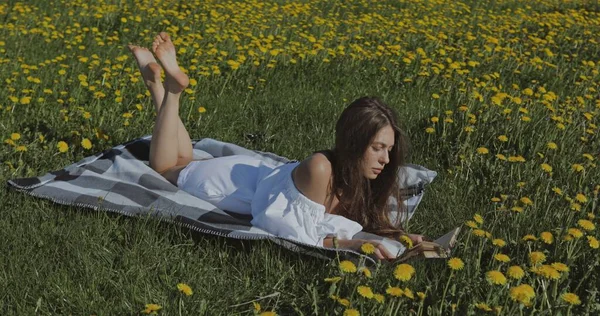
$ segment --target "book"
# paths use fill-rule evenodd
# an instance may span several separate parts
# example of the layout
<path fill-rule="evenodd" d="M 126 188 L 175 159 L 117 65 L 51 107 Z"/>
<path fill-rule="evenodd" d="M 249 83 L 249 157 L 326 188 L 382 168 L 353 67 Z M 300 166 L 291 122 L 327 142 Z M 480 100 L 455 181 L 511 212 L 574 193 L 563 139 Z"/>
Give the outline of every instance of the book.
<path fill-rule="evenodd" d="M 423 241 L 414 247 L 407 249 L 401 242 L 391 239 L 364 232 L 361 232 L 352 237 L 355 239 L 372 240 L 381 244 L 391 253 L 395 254 L 396 258 L 390 260 L 396 263 L 401 263 L 413 259 L 447 258 L 450 257 L 452 249 L 456 243 L 458 234 L 460 234 L 461 227 L 457 227 L 433 241 Z"/>

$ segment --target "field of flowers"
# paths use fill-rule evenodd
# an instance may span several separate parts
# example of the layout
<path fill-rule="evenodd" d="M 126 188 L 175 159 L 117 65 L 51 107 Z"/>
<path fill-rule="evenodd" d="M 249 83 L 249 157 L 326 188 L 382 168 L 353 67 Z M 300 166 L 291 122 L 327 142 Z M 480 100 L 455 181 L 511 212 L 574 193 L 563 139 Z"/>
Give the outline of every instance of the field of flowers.
<path fill-rule="evenodd" d="M 412 162 L 440 172 L 407 230 L 435 237 L 457 225 L 464 225 L 451 260 L 413 261 L 406 264 L 363 267 L 345 260 L 324 261 L 290 253 L 266 242 L 240 243 L 207 236 L 193 237 L 150 219 L 129 219 L 63 207 L 8 190 L 0 198 L 0 314 L 229 314 L 449 315 L 480 314 L 600 314 L 600 251 L 599 247 L 600 141 L 598 128 L 600 112 L 600 5 L 595 1 L 578 0 L 484 1 L 414 0 L 372 1 L 362 0 L 246 1 L 58 0 L 0 2 L 0 138 L 1 179 L 40 175 L 151 131 L 155 112 L 127 44 L 149 46 L 157 32 L 166 31 L 173 38 L 181 65 L 192 79 L 182 98 L 180 114 L 192 138 L 211 137 L 301 160 L 313 151 L 332 146 L 334 121 L 347 103 L 363 95 L 376 95 L 397 109 L 412 144 Z"/>

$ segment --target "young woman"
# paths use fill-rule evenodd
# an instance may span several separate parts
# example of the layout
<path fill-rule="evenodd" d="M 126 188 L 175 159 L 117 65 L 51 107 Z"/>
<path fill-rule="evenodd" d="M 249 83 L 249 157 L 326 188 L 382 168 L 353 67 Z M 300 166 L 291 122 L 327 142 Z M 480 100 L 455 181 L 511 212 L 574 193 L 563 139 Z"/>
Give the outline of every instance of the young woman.
<path fill-rule="evenodd" d="M 337 235 L 339 247 L 359 250 L 365 240 L 352 240 L 352 236 L 362 230 L 393 238 L 397 238 L 404 233 L 399 223 L 392 223 L 389 217 L 388 199 L 391 195 L 401 202 L 397 180 L 398 169 L 403 163 L 407 148 L 404 134 L 398 126 L 395 113 L 391 108 L 376 98 L 363 97 L 351 103 L 342 113 L 336 125 L 335 149 L 316 152 L 301 162 L 293 162 L 278 166 L 271 165 L 257 158 L 243 155 L 224 156 L 205 160 L 193 160 L 191 139 L 179 117 L 179 97 L 190 81 L 178 66 L 174 46 L 167 33 L 161 32 L 154 40 L 152 50 L 162 65 L 166 75 L 165 83 L 161 83 L 161 67 L 148 49 L 132 45 L 128 46 L 135 57 L 146 85 L 151 93 L 157 114 L 150 150 L 150 166 L 172 183 L 187 192 L 212 203 L 219 208 L 234 212 L 253 215 L 252 225 L 279 236 L 318 246 L 333 247 L 333 237 Z M 376 246 L 375 256 L 382 259 L 395 257 L 376 241 L 369 241 Z M 417 244 L 423 240 L 423 236 L 407 234 Z"/>

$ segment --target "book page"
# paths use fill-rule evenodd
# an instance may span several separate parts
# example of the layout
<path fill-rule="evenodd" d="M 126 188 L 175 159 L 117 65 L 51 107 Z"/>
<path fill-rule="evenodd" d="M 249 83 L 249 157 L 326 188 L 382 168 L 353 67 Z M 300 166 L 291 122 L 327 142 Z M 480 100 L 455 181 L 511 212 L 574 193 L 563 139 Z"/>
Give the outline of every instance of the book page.
<path fill-rule="evenodd" d="M 460 227 L 455 228 L 444 235 L 435 240 L 434 243 L 435 243 L 439 244 L 442 248 L 446 250 L 450 250 L 454 245 L 456 241 L 456 239 L 461 229 Z"/>

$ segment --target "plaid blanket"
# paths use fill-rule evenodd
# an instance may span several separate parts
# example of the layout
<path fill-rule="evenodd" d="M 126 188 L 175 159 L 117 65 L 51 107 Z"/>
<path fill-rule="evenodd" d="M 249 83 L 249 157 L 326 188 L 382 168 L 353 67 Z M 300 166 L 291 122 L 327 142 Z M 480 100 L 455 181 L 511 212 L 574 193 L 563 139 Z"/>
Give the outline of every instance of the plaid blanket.
<path fill-rule="evenodd" d="M 123 214 L 128 216 L 145 215 L 153 215 L 164 221 L 175 223 L 198 232 L 239 239 L 268 239 L 291 250 L 323 258 L 330 258 L 336 254 L 354 261 L 363 256 L 374 264 L 374 260 L 352 250 L 340 249 L 329 249 L 278 237 L 250 224 L 251 216 L 238 214 L 219 209 L 210 203 L 180 190 L 155 171 L 149 167 L 149 151 L 151 135 L 146 135 L 97 154 L 85 158 L 62 169 L 37 177 L 12 179 L 7 182 L 14 189 L 38 197 L 48 199 L 60 204 L 80 206 Z M 277 165 L 293 162 L 298 162 L 272 153 L 250 150 L 237 145 L 208 138 L 192 141 L 195 159 L 239 154 L 253 156 Z M 400 184 L 407 196 L 403 202 L 408 206 L 408 212 L 404 214 L 393 214 L 407 221 L 412 215 L 423 196 L 424 186 L 432 181 L 438 173 L 417 165 L 406 165 L 399 179 Z M 384 237 L 368 234 L 373 239 L 384 240 Z M 397 201 L 390 199 L 390 204 L 397 205 Z"/>

